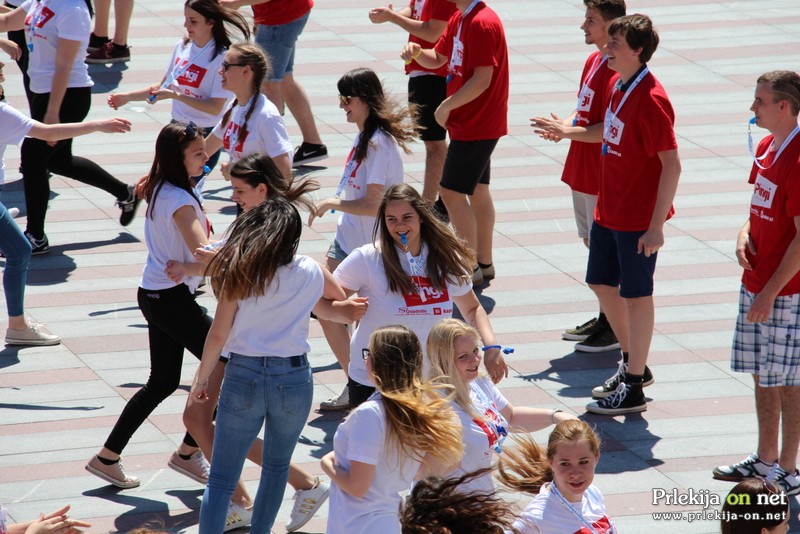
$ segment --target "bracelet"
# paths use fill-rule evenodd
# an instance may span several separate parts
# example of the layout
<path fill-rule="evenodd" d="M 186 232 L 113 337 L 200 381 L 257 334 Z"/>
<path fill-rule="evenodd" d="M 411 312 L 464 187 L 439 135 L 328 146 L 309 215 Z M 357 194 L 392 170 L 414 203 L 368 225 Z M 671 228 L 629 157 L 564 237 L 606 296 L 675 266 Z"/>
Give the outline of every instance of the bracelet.
<path fill-rule="evenodd" d="M 204 387 L 208 386 L 209 382 L 209 380 L 208 379 L 202 382 L 196 379 L 195 381 L 195 385 L 197 386 Z"/>
<path fill-rule="evenodd" d="M 412 55 L 412 59 L 417 59 L 422 53 L 422 48 L 420 48 L 417 52 L 417 53 Z"/>
<path fill-rule="evenodd" d="M 558 409 L 555 409 L 551 412 L 550 417 L 551 421 L 553 425 L 557 424 L 555 420 L 555 415 L 558 413 L 562 413 L 562 410 Z"/>
<path fill-rule="evenodd" d="M 482 350 L 485 351 L 492 349 L 496 349 L 500 350 L 505 354 L 509 354 L 514 353 L 515 349 L 511 347 L 505 347 L 505 348 L 498 344 L 499 345 L 490 345 L 482 347 Z"/>

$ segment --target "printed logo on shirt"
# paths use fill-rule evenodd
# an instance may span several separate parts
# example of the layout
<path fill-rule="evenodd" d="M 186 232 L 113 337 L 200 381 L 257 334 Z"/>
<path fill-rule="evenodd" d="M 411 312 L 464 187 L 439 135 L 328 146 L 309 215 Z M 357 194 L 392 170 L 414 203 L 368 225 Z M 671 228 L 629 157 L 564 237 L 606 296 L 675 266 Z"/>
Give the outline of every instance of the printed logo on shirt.
<path fill-rule="evenodd" d="M 620 144 L 624 129 L 625 125 L 618 117 L 613 117 L 610 122 L 606 139 L 604 140 L 607 142 L 618 146 Z"/>
<path fill-rule="evenodd" d="M 55 16 L 55 13 L 46 6 L 43 6 L 40 11 L 36 20 L 35 27 L 37 28 L 41 28 L 45 26 L 47 22 Z M 25 23 L 30 26 L 30 18 L 26 17 Z"/>
<path fill-rule="evenodd" d="M 176 81 L 177 84 L 195 88 L 199 88 L 208 70 L 195 64 L 191 64 L 186 70 Z M 181 62 L 181 67 L 187 63 L 186 61 Z"/>
<path fill-rule="evenodd" d="M 239 125 L 231 121 L 228 125 L 223 135 L 223 145 L 226 150 L 230 152 L 231 151 L 230 142 L 231 132 L 237 133 L 237 137 L 235 151 L 240 153 L 243 152 L 244 143 L 249 134 L 249 130 L 244 136 L 241 136 L 241 129 Z"/>
<path fill-rule="evenodd" d="M 752 207 L 753 206 L 770 209 L 778 186 L 772 182 L 760 173 L 758 173 L 755 182 L 753 194 L 751 200 Z"/>
<path fill-rule="evenodd" d="M 584 86 L 579 96 L 578 101 L 577 112 L 589 112 L 596 92 L 587 86 Z"/>
<path fill-rule="evenodd" d="M 483 415 L 483 419 L 473 419 L 473 421 L 486 435 L 489 446 L 485 454 L 490 454 L 493 449 L 497 444 L 499 436 L 495 429 L 497 425 L 502 423 L 496 415 L 497 409 L 492 402 L 492 408 L 485 408 Z M 493 425 L 489 423 L 489 422 L 495 423 Z"/>
<path fill-rule="evenodd" d="M 425 296 L 424 302 L 417 292 L 410 294 L 404 294 L 403 296 L 407 307 L 411 307 L 428 306 L 434 304 L 446 303 L 450 300 L 447 289 L 440 290 L 433 287 L 428 277 L 412 276 L 412 281 L 417 289 Z M 439 315 L 442 313 L 441 308 L 436 307 L 431 310 L 432 314 Z"/>
<path fill-rule="evenodd" d="M 574 533 L 576 534 L 611 534 L 614 532 L 607 516 L 603 516 L 603 517 L 591 524 L 594 529 L 594 533 L 587 527 L 583 527 L 579 530 Z"/>

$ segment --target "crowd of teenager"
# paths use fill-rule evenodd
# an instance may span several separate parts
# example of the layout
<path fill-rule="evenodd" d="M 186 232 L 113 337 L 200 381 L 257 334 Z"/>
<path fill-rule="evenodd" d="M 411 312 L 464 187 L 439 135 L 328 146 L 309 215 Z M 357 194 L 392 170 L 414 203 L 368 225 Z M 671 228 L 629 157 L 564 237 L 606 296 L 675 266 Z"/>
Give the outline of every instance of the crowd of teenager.
<path fill-rule="evenodd" d="M 198 521 L 201 534 L 215 534 L 243 527 L 266 534 L 275 526 L 287 482 L 296 493 L 286 531 L 297 531 L 328 501 L 327 533 L 618 533 L 594 478 L 602 447 L 596 430 L 570 412 L 511 404 L 496 385 L 508 377 L 510 348 L 502 346 L 474 289 L 498 275 L 491 248 L 496 214 L 490 190 L 492 152 L 508 130 L 509 62 L 503 24 L 491 7 L 481 0 L 413 0 L 400 10 L 379 6 L 366 14 L 374 24 L 393 23 L 409 33 L 408 43 L 397 48 L 408 75 L 408 103 L 394 99 L 371 68 L 350 69 L 338 81 L 339 104 L 355 135 L 335 194 L 319 201 L 310 197 L 320 184 L 295 175 L 292 169 L 328 157 L 304 90 L 293 75 L 296 44 L 314 6 L 311 0 L 185 0 L 184 35 L 176 44 L 161 81 L 145 88 L 109 94 L 107 104 L 115 110 L 133 101 L 172 101 L 171 121 L 158 133 L 150 172 L 134 184 L 124 184 L 91 161 L 72 154 L 71 137 L 96 132 L 126 132 L 131 124 L 123 120 L 87 121 L 92 82 L 85 64 L 128 60 L 127 27 L 112 40 L 92 33 L 90 0 L 28 0 L 0 15 L 0 30 L 24 32 L 24 69 L 31 119 L 0 102 L 1 145 L 20 143 L 28 225 L 23 233 L 0 202 L 0 250 L 6 259 L 3 281 L 9 316 L 6 343 L 39 345 L 59 343 L 59 337 L 25 318 L 22 304 L 29 256 L 50 251 L 44 230 L 51 172 L 106 190 L 118 200 L 121 225 L 130 224 L 144 200 L 144 235 L 148 253 L 136 297 L 147 324 L 151 366 L 147 382 L 128 402 L 86 470 L 122 490 L 140 486 L 139 478 L 124 468 L 121 456 L 130 439 L 157 407 L 178 389 L 185 350 L 199 360 L 183 416 L 186 433 L 167 465 L 206 486 Z M 612 416 L 647 410 L 643 389 L 655 380 L 647 363 L 654 326 L 653 277 L 681 171 L 670 99 L 647 65 L 660 39 L 647 15 L 627 15 L 624 0 L 584 0 L 584 43 L 596 47 L 585 63 L 573 113 L 530 118 L 533 134 L 551 142 L 571 141 L 562 179 L 572 190 L 577 233 L 589 249 L 586 282 L 598 298 L 600 315 L 562 334 L 584 352 L 619 351 L 618 371 L 593 390 L 587 412 Z M 738 464 L 714 468 L 714 477 L 739 483 L 733 492 L 800 494 L 796 457 L 800 435 L 792 408 L 797 348 L 777 337 L 797 313 L 800 204 L 791 177 L 799 171 L 800 75 L 775 70 L 758 78 L 753 123 L 771 133 L 754 151 L 753 185 L 778 194 L 779 201 L 755 194 L 750 220 L 740 233 L 736 256 L 745 271 L 732 367 L 755 376 L 760 449 Z M 317 320 L 347 380 L 342 392 L 319 405 L 320 410 L 349 410 L 314 475 L 290 461 L 314 403 L 308 327 Z M 215 240 L 203 201 L 204 179 L 218 164 L 238 209 L 234 222 Z M 80 532 L 92 525 L 69 517 L 67 507 L 26 523 L 8 525 L 0 508 L 0 533 Z M 337 228 L 324 262 L 298 253 L 303 226 L 335 215 Z M 789 505 L 782 501 L 772 522 L 722 520 L 722 532 L 786 532 Z M 404 182 L 403 157 L 421 139 L 426 153 L 423 191 Z M 252 497 L 240 477 L 246 458 L 261 466 L 257 493 Z M 196 290 L 206 280 L 218 302 L 213 318 L 196 301 Z M 295 117 L 304 140 L 294 148 L 282 119 L 286 108 Z M 522 510 L 502 498 L 497 489 L 532 497 Z M 23 51 L 14 41 L 0 40 L 0 47 L 19 60 Z M 255 24 L 252 43 L 250 24 L 237 9 L 252 5 Z M 538 445 L 528 433 L 550 429 L 547 445 Z M 782 416 L 785 437 L 779 452 L 776 431 Z"/>

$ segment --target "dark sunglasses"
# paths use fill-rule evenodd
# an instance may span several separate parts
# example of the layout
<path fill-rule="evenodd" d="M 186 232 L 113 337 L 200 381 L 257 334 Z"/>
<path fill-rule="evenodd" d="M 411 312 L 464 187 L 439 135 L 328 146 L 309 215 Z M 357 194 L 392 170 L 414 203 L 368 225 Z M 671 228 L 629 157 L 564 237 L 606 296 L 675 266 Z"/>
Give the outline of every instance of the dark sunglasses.
<path fill-rule="evenodd" d="M 367 360 L 370 356 L 370 349 L 366 348 L 363 348 L 362 351 L 362 358 L 363 360 Z"/>
<path fill-rule="evenodd" d="M 237 63 L 229 63 L 222 61 L 221 66 L 223 71 L 227 71 L 230 67 L 242 67 L 247 66 L 247 64 Z"/>
<path fill-rule="evenodd" d="M 353 97 L 340 94 L 339 93 L 338 97 L 341 104 L 346 106 L 346 105 L 350 105 L 351 99 Z"/>

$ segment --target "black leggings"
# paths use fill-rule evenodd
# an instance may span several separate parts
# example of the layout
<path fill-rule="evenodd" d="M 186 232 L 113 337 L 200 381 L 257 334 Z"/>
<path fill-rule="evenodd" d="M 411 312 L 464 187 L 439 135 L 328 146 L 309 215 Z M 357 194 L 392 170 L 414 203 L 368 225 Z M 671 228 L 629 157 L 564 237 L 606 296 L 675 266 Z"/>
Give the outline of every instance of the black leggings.
<path fill-rule="evenodd" d="M 169 289 L 155 290 L 138 289 L 138 303 L 148 325 L 151 367 L 149 380 L 128 402 L 104 445 L 116 454 L 121 454 L 131 437 L 158 405 L 176 390 L 180 383 L 184 348 L 200 359 L 212 320 L 198 304 L 186 285 L 182 284 Z M 194 448 L 198 445 L 187 432 L 183 442 Z"/>
<path fill-rule="evenodd" d="M 20 47 L 21 53 L 20 58 L 16 60 L 16 62 L 23 76 L 23 84 L 25 91 L 27 100 L 30 108 L 32 107 L 32 94 L 30 91 L 30 80 L 27 72 L 29 60 L 29 51 L 25 36 L 25 30 L 8 31 L 8 39 L 15 43 Z M 5 5 L 13 10 L 17 7 L 5 1 Z"/>
<path fill-rule="evenodd" d="M 50 191 L 48 171 L 97 187 L 113 195 L 119 200 L 126 200 L 129 194 L 127 185 L 104 170 L 97 164 L 87 159 L 72 155 L 72 139 L 61 141 L 53 147 L 44 141 L 28 137 L 24 140 L 21 149 L 22 170 L 27 212 L 27 231 L 37 238 L 44 236 L 44 225 Z M 89 112 L 91 101 L 91 87 L 67 88 L 59 114 L 61 123 L 73 123 L 82 122 Z M 46 113 L 50 95 L 33 93 L 33 100 L 31 106 L 31 117 L 42 122 Z"/>

